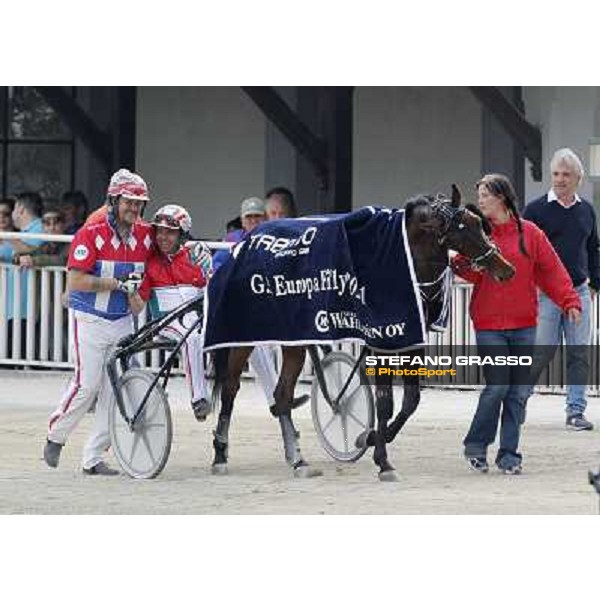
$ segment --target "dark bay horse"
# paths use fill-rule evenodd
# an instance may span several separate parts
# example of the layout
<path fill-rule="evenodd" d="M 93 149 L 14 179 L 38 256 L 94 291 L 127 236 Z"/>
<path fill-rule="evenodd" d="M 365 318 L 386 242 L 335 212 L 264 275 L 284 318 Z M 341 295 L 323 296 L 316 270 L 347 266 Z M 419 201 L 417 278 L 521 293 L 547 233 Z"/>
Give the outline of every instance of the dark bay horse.
<path fill-rule="evenodd" d="M 509 279 L 514 273 L 513 267 L 504 259 L 483 232 L 480 218 L 461 206 L 460 191 L 453 185 L 452 198 L 421 196 L 409 201 L 406 207 L 407 232 L 417 279 L 421 286 L 423 303 L 428 327 L 439 313 L 442 296 L 440 289 L 449 264 L 448 250 L 453 249 L 470 258 L 477 265 L 488 270 L 495 277 L 501 280 Z M 213 446 L 215 451 L 212 469 L 215 474 L 227 473 L 229 429 L 235 396 L 239 390 L 241 375 L 253 347 L 239 347 L 213 351 L 215 382 L 213 397 L 222 401 L 214 437 Z M 279 419 L 283 440 L 286 460 L 297 477 L 311 477 L 323 474 L 312 467 L 303 459 L 298 442 L 298 435 L 292 420 L 291 409 L 295 386 L 305 361 L 306 347 L 282 346 L 283 358 L 281 372 L 274 394 L 275 404 L 272 415 Z M 375 447 L 374 459 L 380 470 L 380 479 L 387 480 L 393 479 L 394 469 L 387 459 L 386 445 L 395 437 L 418 404 L 420 396 L 418 377 L 405 379 L 403 407 L 396 419 L 389 424 L 393 410 L 391 383 L 378 380 L 376 399 L 378 423 L 376 430 L 364 432 L 356 443 Z"/>
<path fill-rule="evenodd" d="M 453 186 L 451 198 L 422 196 L 411 199 L 405 206 L 408 236 L 424 308 L 427 330 L 431 332 L 431 327 L 441 312 L 444 299 L 443 288 L 446 274 L 449 268 L 449 250 L 454 250 L 471 259 L 472 265 L 488 270 L 493 277 L 501 281 L 510 279 L 515 273 L 514 267 L 504 259 L 496 248 L 490 242 L 485 232 L 489 230 L 475 212 L 461 207 L 461 196 L 457 187 Z M 357 447 L 374 447 L 373 460 L 379 468 L 379 478 L 383 481 L 396 481 L 395 469 L 388 460 L 386 446 L 393 441 L 420 403 L 420 380 L 418 376 L 403 376 L 403 396 L 401 410 L 392 421 L 394 406 L 391 376 L 375 376 L 377 429 L 363 432 L 355 442 Z M 401 353 L 410 356 L 424 356 L 424 349 Z"/>

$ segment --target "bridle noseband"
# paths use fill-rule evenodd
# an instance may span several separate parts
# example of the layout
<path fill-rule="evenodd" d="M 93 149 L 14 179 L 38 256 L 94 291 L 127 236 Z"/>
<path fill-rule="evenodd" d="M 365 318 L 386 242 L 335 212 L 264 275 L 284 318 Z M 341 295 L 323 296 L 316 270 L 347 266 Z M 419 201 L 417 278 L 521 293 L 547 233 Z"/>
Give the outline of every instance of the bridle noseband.
<path fill-rule="evenodd" d="M 464 218 L 467 211 L 465 207 L 456 208 L 450 205 L 447 199 L 438 195 L 431 204 L 432 212 L 443 219 L 444 224 L 438 238 L 438 245 L 444 245 L 451 230 L 454 225 L 460 230 L 465 228 Z M 498 248 L 491 242 L 490 247 L 486 249 L 478 256 L 470 259 L 471 265 L 475 267 L 481 267 L 496 255 L 500 254 Z"/>

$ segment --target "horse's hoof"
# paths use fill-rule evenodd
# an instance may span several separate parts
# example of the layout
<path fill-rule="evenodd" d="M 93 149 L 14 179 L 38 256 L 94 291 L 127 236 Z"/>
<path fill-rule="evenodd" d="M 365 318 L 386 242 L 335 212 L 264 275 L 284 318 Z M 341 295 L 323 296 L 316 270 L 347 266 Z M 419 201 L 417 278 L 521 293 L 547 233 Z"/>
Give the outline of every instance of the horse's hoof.
<path fill-rule="evenodd" d="M 323 473 L 320 469 L 312 467 L 309 465 L 300 465 L 302 466 L 295 467 L 293 472 L 295 478 L 309 478 L 318 477 L 323 475 Z"/>
<path fill-rule="evenodd" d="M 380 481 L 385 482 L 398 482 L 399 480 L 397 475 L 395 471 L 393 470 L 388 470 L 380 472 L 378 476 Z"/>
<path fill-rule="evenodd" d="M 363 449 L 368 447 L 368 438 L 369 434 L 374 430 L 371 429 L 367 429 L 358 435 L 355 441 L 355 447 L 359 449 Z"/>
<path fill-rule="evenodd" d="M 227 463 L 217 463 L 212 465 L 211 469 L 211 473 L 214 475 L 228 475 L 228 467 Z"/>

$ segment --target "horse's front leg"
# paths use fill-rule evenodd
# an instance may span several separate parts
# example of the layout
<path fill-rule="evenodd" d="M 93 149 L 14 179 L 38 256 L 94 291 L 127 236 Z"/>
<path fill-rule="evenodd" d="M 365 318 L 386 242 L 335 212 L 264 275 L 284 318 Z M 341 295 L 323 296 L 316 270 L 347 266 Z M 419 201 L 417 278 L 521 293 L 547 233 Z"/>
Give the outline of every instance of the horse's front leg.
<path fill-rule="evenodd" d="M 403 398 L 401 410 L 395 418 L 390 424 L 387 429 L 386 438 L 386 443 L 391 443 L 410 417 L 415 411 L 419 404 L 420 400 L 420 384 L 418 376 L 405 376 L 404 381 Z"/>
<path fill-rule="evenodd" d="M 372 440 L 374 444 L 374 450 L 373 459 L 375 463 L 379 468 L 379 479 L 382 481 L 397 481 L 397 477 L 394 468 L 388 459 L 386 446 L 387 442 L 387 424 L 393 415 L 393 391 L 391 381 L 376 384 L 376 401 L 377 429 L 372 434 Z"/>
<path fill-rule="evenodd" d="M 322 471 L 312 467 L 306 462 L 301 453 L 298 440 L 299 436 L 292 419 L 291 410 L 295 386 L 304 363 L 306 352 L 304 347 L 284 347 L 283 355 L 282 371 L 274 393 L 278 417 L 280 424 L 284 446 L 285 457 L 288 464 L 293 468 L 294 476 L 304 478 L 322 475 Z"/>

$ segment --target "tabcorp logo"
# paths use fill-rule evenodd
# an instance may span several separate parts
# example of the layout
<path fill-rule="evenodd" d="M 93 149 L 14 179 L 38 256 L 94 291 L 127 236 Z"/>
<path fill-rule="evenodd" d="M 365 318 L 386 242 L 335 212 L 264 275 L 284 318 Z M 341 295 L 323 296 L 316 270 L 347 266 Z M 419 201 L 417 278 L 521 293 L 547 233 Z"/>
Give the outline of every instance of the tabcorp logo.
<path fill-rule="evenodd" d="M 268 234 L 258 234 L 249 236 L 248 247 L 249 250 L 260 250 L 268 252 L 272 254 L 277 258 L 285 256 L 292 256 L 307 255 L 310 251 L 310 247 L 316 236 L 318 231 L 316 227 L 309 227 L 298 237 L 292 238 L 278 237 Z"/>

